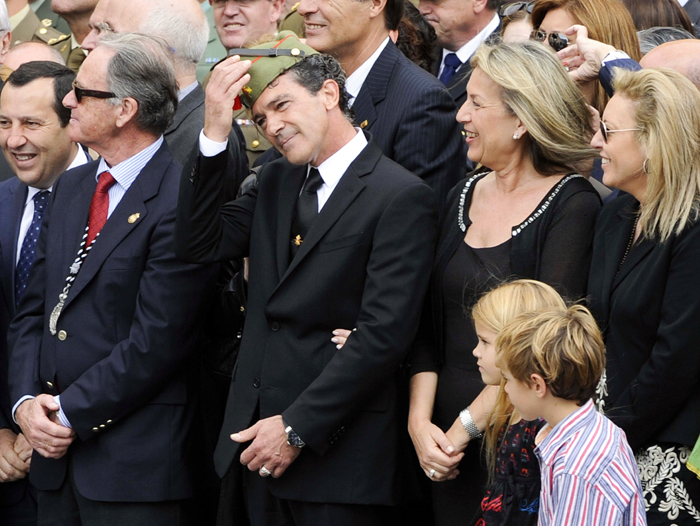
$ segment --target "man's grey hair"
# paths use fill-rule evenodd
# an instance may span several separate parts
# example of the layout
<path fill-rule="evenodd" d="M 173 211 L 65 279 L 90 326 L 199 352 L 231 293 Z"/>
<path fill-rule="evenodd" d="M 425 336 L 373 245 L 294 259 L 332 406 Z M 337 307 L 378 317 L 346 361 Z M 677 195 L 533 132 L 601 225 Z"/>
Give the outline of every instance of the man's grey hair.
<path fill-rule="evenodd" d="M 119 104 L 122 99 L 130 97 L 138 102 L 136 121 L 142 130 L 158 135 L 162 134 L 172 124 L 178 103 L 178 88 L 172 61 L 172 53 L 163 39 L 136 33 L 106 34 L 100 41 L 98 47 L 103 46 L 111 50 L 115 53 L 107 65 L 107 80 L 108 89 L 115 94 L 116 98 L 109 101 L 114 104 Z"/>
<path fill-rule="evenodd" d="M 202 57 L 208 44 L 210 29 L 206 18 L 199 8 L 195 10 L 189 9 L 178 10 L 173 8 L 172 3 L 153 0 L 148 0 L 148 7 L 150 11 L 139 29 L 140 33 L 159 37 L 165 40 L 174 54 L 176 65 L 183 67 L 195 67 Z"/>
<path fill-rule="evenodd" d="M 2 37 L 11 30 L 11 25 L 7 7 L 6 2 L 0 2 L 0 38 Z"/>
<path fill-rule="evenodd" d="M 646 55 L 648 52 L 662 44 L 669 42 L 697 38 L 693 34 L 684 29 L 675 27 L 653 27 L 643 30 L 637 31 L 637 35 L 639 42 L 642 55 Z"/>

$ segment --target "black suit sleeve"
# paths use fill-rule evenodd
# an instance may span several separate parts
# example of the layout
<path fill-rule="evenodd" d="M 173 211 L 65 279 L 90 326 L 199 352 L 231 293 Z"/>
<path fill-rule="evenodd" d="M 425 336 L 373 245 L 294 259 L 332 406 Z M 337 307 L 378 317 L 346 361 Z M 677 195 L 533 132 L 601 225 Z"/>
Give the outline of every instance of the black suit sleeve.
<path fill-rule="evenodd" d="M 659 434 L 666 424 L 677 416 L 689 396 L 697 391 L 700 374 L 700 275 L 697 270 L 697 264 L 700 259 L 700 228 L 693 226 L 675 242 L 664 288 L 661 312 L 655 343 L 649 358 L 633 380 L 607 410 L 616 424 L 623 428 L 632 447 L 639 447 Z"/>
<path fill-rule="evenodd" d="M 327 437 L 349 423 L 352 416 L 387 380 L 401 363 L 414 336 L 420 310 L 418 306 L 424 297 L 430 274 L 437 231 L 437 203 L 433 192 L 425 185 L 420 183 L 407 186 L 394 197 L 383 212 L 375 232 L 356 329 L 315 380 L 283 413 L 283 418 L 316 453 L 323 454 L 329 446 Z"/>
<path fill-rule="evenodd" d="M 184 168 L 180 184 L 177 219 L 175 229 L 175 244 L 177 256 L 184 261 L 200 263 L 224 261 L 248 256 L 250 231 L 257 198 L 257 187 L 253 188 L 238 199 L 224 205 L 224 184 L 230 158 L 225 151 L 214 157 L 206 157 L 199 154 L 199 145 L 197 145 Z"/>

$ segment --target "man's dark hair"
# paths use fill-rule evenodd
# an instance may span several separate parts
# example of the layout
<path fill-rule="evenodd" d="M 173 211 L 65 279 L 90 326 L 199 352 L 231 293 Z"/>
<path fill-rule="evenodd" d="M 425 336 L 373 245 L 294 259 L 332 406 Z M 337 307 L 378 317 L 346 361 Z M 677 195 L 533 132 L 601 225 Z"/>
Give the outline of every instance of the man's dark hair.
<path fill-rule="evenodd" d="M 385 25 L 386 29 L 390 31 L 399 29 L 399 24 L 404 14 L 404 4 L 403 0 L 387 0 L 385 8 L 384 7 Z"/>
<path fill-rule="evenodd" d="M 61 127 L 66 127 L 70 120 L 71 110 L 65 107 L 62 102 L 65 97 L 72 89 L 72 84 L 76 76 L 72 70 L 63 65 L 54 62 L 46 61 L 31 61 L 23 64 L 9 76 L 6 83 L 16 87 L 21 87 L 26 85 L 35 80 L 43 78 L 53 79 L 54 91 L 54 110 L 59 118 Z"/>
<path fill-rule="evenodd" d="M 314 94 L 318 93 L 321 89 L 323 84 L 326 80 L 332 80 L 338 84 L 340 93 L 339 100 L 339 106 L 344 115 L 352 122 L 354 118 L 352 111 L 349 107 L 349 100 L 345 87 L 346 79 L 346 75 L 339 62 L 334 58 L 329 55 L 323 54 L 315 54 L 306 57 L 287 70 L 285 74 L 289 74 L 293 75 L 295 81 L 306 89 L 309 93 Z"/>

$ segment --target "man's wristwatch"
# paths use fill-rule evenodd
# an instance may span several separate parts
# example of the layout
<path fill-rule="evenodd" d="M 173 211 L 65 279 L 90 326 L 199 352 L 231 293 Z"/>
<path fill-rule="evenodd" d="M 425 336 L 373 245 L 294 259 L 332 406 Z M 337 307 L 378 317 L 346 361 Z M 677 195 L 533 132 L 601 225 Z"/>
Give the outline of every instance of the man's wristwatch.
<path fill-rule="evenodd" d="M 475 439 L 482 438 L 483 434 L 478 428 L 475 423 L 471 415 L 468 407 L 461 411 L 459 415 L 462 424 L 464 428 L 467 432 L 472 440 Z"/>
<path fill-rule="evenodd" d="M 287 444 L 294 447 L 299 448 L 303 448 L 305 445 L 305 443 L 294 430 L 293 430 L 291 426 L 285 424 L 285 432 L 287 436 Z"/>

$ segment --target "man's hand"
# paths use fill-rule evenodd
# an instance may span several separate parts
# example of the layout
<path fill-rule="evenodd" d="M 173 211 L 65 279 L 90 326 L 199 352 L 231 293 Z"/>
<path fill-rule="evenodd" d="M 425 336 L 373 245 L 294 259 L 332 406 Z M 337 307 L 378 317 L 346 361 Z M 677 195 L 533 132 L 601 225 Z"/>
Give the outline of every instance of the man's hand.
<path fill-rule="evenodd" d="M 252 471 L 260 471 L 263 466 L 270 472 L 274 478 L 279 478 L 297 457 L 302 449 L 287 445 L 287 437 L 284 424 L 281 415 L 276 415 L 259 421 L 249 428 L 231 435 L 232 440 L 239 443 L 253 441 L 241 454 L 240 461 Z M 265 476 L 262 472 L 261 476 Z"/>
<path fill-rule="evenodd" d="M 232 56 L 223 61 L 214 68 L 206 90 L 204 134 L 211 140 L 220 143 L 226 141 L 231 130 L 233 121 L 233 107 L 237 96 L 245 84 L 250 81 L 250 77 L 247 73 L 251 65 L 251 61 L 241 61 L 239 56 Z"/>
<path fill-rule="evenodd" d="M 60 409 L 54 401 L 52 396 L 47 394 L 40 394 L 35 398 L 24 401 L 16 410 L 15 417 L 31 447 L 46 458 L 61 458 L 67 451 L 75 436 L 74 431 L 52 421 L 53 414 Z"/>
<path fill-rule="evenodd" d="M 15 481 L 26 477 L 29 471 L 29 461 L 23 461 L 17 453 L 14 448 L 17 437 L 13 431 L 6 428 L 0 429 L 0 481 L 2 483 Z"/>
<path fill-rule="evenodd" d="M 30 463 L 33 450 L 31 446 L 26 439 L 24 435 L 22 433 L 18 434 L 14 444 L 14 449 L 15 451 L 22 461 Z"/>
<path fill-rule="evenodd" d="M 603 59 L 610 53 L 616 50 L 614 47 L 604 43 L 588 38 L 588 31 L 583 25 L 573 25 L 565 31 L 567 35 L 576 35 L 576 43 L 558 52 L 558 56 L 569 68 L 569 75 L 576 83 L 584 83 L 597 80 Z"/>

